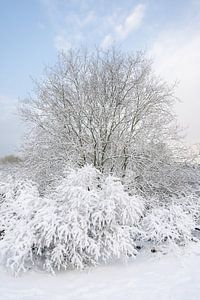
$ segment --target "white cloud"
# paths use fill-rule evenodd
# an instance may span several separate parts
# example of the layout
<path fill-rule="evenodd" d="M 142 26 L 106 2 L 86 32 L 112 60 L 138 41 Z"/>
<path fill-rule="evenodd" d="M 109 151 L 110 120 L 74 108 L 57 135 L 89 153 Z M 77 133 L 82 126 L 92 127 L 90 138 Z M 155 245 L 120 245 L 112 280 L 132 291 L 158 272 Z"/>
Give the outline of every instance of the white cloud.
<path fill-rule="evenodd" d="M 118 38 L 119 39 L 121 40 L 126 38 L 130 32 L 131 32 L 137 29 L 141 24 L 144 15 L 145 7 L 145 6 L 141 4 L 140 4 L 138 5 L 137 5 L 130 15 L 127 16 L 123 23 L 117 26 L 115 30 Z"/>
<path fill-rule="evenodd" d="M 105 36 L 105 37 L 101 43 L 101 48 L 105 49 L 106 48 L 107 48 L 112 44 L 117 41 L 121 41 L 127 38 L 130 33 L 138 29 L 142 23 L 142 22 L 144 15 L 146 6 L 143 4 L 138 4 L 133 10 L 130 14 L 126 16 L 122 23 L 120 24 L 115 23 L 114 25 L 113 32 Z"/>
<path fill-rule="evenodd" d="M 169 81 L 171 82 L 178 80 L 179 84 L 176 93 L 176 95 L 180 98 L 181 102 L 176 105 L 176 110 L 178 114 L 180 122 L 183 127 L 188 127 L 187 132 L 187 140 L 195 143 L 200 141 L 200 86 L 199 82 L 200 76 L 200 37 L 198 28 L 186 28 L 178 31 L 169 31 L 161 34 L 154 43 L 150 53 L 155 60 L 155 67 L 158 73 Z"/>
<path fill-rule="evenodd" d="M 53 42 L 54 46 L 57 50 L 68 51 L 71 47 L 72 44 L 75 45 L 84 40 L 85 32 L 87 32 L 88 27 L 96 20 L 96 15 L 94 11 L 87 5 L 85 5 L 87 1 L 83 1 L 77 0 L 77 4 L 74 0 L 65 1 L 67 0 L 40 0 L 50 23 L 50 25 L 55 33 L 54 41 Z M 76 9 L 72 7 L 77 5 L 76 4 L 80 7 L 77 13 Z"/>
<path fill-rule="evenodd" d="M 113 44 L 114 40 L 112 36 L 112 35 L 109 34 L 105 36 L 105 37 L 101 43 L 101 48 L 103 49 L 107 49 L 108 48 Z"/>
<path fill-rule="evenodd" d="M 67 39 L 62 35 L 57 35 L 54 40 L 54 45 L 57 50 L 60 51 L 68 52 L 69 51 L 71 47 L 71 43 L 69 43 Z"/>
<path fill-rule="evenodd" d="M 90 23 L 94 21 L 96 17 L 94 11 L 89 11 L 84 18 L 80 19 L 79 21 L 80 27 L 84 27 L 89 25 Z"/>

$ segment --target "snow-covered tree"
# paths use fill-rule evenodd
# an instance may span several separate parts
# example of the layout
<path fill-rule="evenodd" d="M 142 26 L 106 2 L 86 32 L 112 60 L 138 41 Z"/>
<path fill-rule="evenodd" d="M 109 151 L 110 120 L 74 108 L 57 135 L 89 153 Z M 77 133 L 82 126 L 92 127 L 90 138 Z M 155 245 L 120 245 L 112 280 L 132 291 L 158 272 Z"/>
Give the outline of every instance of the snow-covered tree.
<path fill-rule="evenodd" d="M 75 167 L 84 165 L 88 163 L 100 170 L 107 173 L 111 172 L 121 177 L 127 175 L 130 170 L 135 170 L 131 177 L 136 178 L 136 182 L 140 182 L 141 177 L 148 181 L 150 177 L 146 168 L 152 169 L 163 182 L 166 177 L 161 171 L 168 163 L 164 157 L 168 159 L 172 154 L 168 148 L 169 143 L 177 138 L 174 113 L 172 107 L 175 98 L 172 88 L 155 76 L 149 61 L 141 51 L 132 56 L 113 49 L 105 52 L 98 50 L 92 54 L 81 51 L 71 51 L 67 54 L 61 53 L 57 63 L 53 68 L 48 68 L 42 81 L 36 83 L 36 93 L 30 98 L 25 100 L 21 107 L 21 114 L 24 119 L 32 123 L 33 128 L 24 147 L 24 153 L 27 169 L 35 179 L 44 184 L 51 182 L 55 174 L 61 172 L 64 165 Z M 152 186 L 151 182 L 146 183 Z M 156 186 L 157 182 L 152 183 Z"/>

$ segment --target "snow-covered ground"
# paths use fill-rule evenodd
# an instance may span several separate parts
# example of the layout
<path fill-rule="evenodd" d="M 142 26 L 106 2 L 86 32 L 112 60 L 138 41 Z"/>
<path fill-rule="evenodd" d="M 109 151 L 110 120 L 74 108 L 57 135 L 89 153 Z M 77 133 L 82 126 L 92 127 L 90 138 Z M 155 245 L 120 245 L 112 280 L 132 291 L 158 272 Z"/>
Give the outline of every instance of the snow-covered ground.
<path fill-rule="evenodd" d="M 119 263 L 107 266 L 101 266 L 85 271 L 80 272 L 76 271 L 69 271 L 60 273 L 54 276 L 46 273 L 29 271 L 31 272 L 23 274 L 16 278 L 7 273 L 5 270 L 1 269 L 0 274 L 0 300 L 8 300 L 12 299 L 17 300 L 76 300 L 80 299 L 105 300 L 171 300 L 196 300 L 200 299 L 200 249 L 199 245 L 194 245 L 179 255 L 172 254 L 162 255 L 158 253 L 141 253 L 137 259 L 126 264 Z"/>

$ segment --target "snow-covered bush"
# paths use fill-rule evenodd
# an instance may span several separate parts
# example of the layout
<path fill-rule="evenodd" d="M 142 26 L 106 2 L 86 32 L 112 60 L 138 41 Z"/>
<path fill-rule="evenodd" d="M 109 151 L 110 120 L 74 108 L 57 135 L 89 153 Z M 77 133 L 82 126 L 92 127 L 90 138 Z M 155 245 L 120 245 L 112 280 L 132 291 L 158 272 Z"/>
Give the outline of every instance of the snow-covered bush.
<path fill-rule="evenodd" d="M 143 219 L 141 223 L 141 228 L 142 228 L 141 232 L 143 233 L 142 239 L 145 241 L 152 242 L 153 245 L 161 245 L 165 243 L 169 244 L 178 245 L 185 245 L 189 240 L 190 242 L 193 236 L 192 233 L 195 227 L 195 222 L 192 215 L 185 211 L 183 209 L 180 205 L 171 205 L 167 207 L 160 207 L 152 209 L 151 212 L 146 215 Z"/>
<path fill-rule="evenodd" d="M 129 185 L 124 186 L 119 179 L 112 176 L 106 176 L 92 166 L 87 166 L 75 170 L 73 169 L 65 171 L 62 177 L 58 177 L 42 197 L 37 186 L 34 182 L 27 180 L 19 180 L 12 176 L 8 177 L 0 183 L 0 263 L 10 267 L 14 272 L 25 271 L 31 266 L 36 265 L 52 272 L 61 269 L 76 268 L 80 269 L 90 265 L 95 265 L 101 262 L 106 262 L 114 258 L 125 258 L 136 255 L 136 244 L 149 242 L 151 246 L 160 245 L 183 245 L 195 238 L 193 234 L 195 227 L 199 227 L 200 212 L 199 197 L 196 193 L 181 194 L 170 198 L 164 202 L 157 198 L 149 198 L 143 199 L 134 192 L 134 188 L 128 189 Z"/>
<path fill-rule="evenodd" d="M 168 145 L 162 144 L 154 144 L 148 145 L 147 143 L 142 147 L 136 148 L 133 152 L 132 164 L 130 169 L 127 170 L 126 175 L 123 179 L 123 184 L 128 188 L 130 192 L 141 194 L 143 198 L 149 198 L 160 201 L 161 206 L 175 197 L 180 198 L 186 198 L 197 191 L 200 191 L 200 167 L 196 164 L 194 164 L 191 158 L 186 156 L 184 149 L 180 148 L 176 149 L 174 145 L 171 150 Z M 151 200 L 150 206 L 155 207 Z"/>
<path fill-rule="evenodd" d="M 4 200 L 0 206 L 0 229 L 3 234 L 3 237 L 0 242 L 0 256 L 2 263 L 5 263 L 10 266 L 13 270 L 19 266 L 22 270 L 25 260 L 31 257 L 31 248 L 33 241 L 34 236 L 31 236 L 32 233 L 29 227 L 29 222 L 34 216 L 37 210 L 38 205 L 40 201 L 38 190 L 36 186 L 32 182 L 28 181 L 24 181 L 16 180 L 13 178 L 9 178 L 7 184 L 3 184 L 4 192 Z M 29 240 L 26 238 L 29 237 Z"/>
<path fill-rule="evenodd" d="M 54 192 L 45 197 L 40 197 L 36 187 L 29 183 L 19 184 L 15 185 L 15 193 L 9 192 L 6 196 L 7 201 L 0 207 L 1 221 L 5 229 L 5 234 L 4 238 L 0 240 L 0 248 L 1 262 L 12 268 L 16 272 L 25 270 L 30 266 L 37 263 L 41 263 L 46 270 L 53 271 L 54 269 L 83 268 L 88 265 L 94 265 L 101 261 L 105 262 L 115 257 L 119 258 L 121 257 L 125 258 L 136 254 L 134 239 L 138 231 L 137 227 L 140 219 L 143 213 L 143 203 L 141 198 L 136 196 L 130 196 L 124 190 L 123 186 L 118 179 L 109 176 L 105 178 L 93 167 L 87 166 L 78 170 L 73 170 L 67 174 L 60 182 Z"/>

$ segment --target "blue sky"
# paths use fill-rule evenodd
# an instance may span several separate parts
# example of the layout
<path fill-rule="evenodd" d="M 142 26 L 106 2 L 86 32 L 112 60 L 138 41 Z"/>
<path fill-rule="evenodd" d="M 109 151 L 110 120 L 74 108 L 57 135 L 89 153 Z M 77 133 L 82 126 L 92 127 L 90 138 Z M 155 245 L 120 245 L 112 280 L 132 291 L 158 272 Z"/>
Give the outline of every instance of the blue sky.
<path fill-rule="evenodd" d="M 180 83 L 176 94 L 182 99 L 182 103 L 178 104 L 176 108 L 181 125 L 188 126 L 188 133 L 187 140 L 193 143 L 200 142 L 199 122 L 200 106 L 200 90 L 199 86 L 200 70 L 200 0 L 173 0 L 149 0 L 143 1 L 117 0 L 7 0 L 0 2 L 0 140 L 0 155 L 16 152 L 20 143 L 20 139 L 25 129 L 16 114 L 16 106 L 18 99 L 26 97 L 32 90 L 33 86 L 31 77 L 36 78 L 40 77 L 46 64 L 53 64 L 56 60 L 57 52 L 62 49 L 66 51 L 72 47 L 86 46 L 90 49 L 96 46 L 107 48 L 114 43 L 123 50 L 134 51 L 140 49 L 144 49 L 154 58 L 156 71 L 169 81 L 179 79 Z"/>

